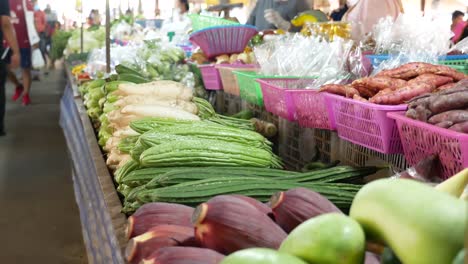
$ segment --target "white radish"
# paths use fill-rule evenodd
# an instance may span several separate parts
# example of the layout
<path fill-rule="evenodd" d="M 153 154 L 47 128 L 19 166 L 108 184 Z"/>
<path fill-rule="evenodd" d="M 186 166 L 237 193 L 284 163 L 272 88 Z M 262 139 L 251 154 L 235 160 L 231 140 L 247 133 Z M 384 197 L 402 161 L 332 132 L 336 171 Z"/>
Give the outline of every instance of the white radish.
<path fill-rule="evenodd" d="M 118 90 L 115 91 L 115 94 L 120 95 L 143 95 L 147 96 L 151 95 L 156 96 L 161 98 L 174 99 L 189 101 L 193 100 L 193 91 L 189 88 L 180 83 L 172 81 L 155 81 L 150 83 L 138 84 L 120 84 Z"/>
<path fill-rule="evenodd" d="M 129 155 L 123 155 L 123 157 L 119 163 L 116 167 L 116 169 L 117 169 L 121 167 L 127 163 L 128 161 L 132 160 L 132 157 Z"/>
<path fill-rule="evenodd" d="M 140 135 L 140 134 L 129 127 L 128 126 L 123 128 L 122 128 L 115 131 L 112 136 L 115 137 L 119 138 L 123 138 L 131 136 L 136 136 Z"/>
<path fill-rule="evenodd" d="M 171 107 L 154 105 L 128 105 L 121 109 L 121 113 L 125 115 L 130 115 L 144 117 L 153 117 L 170 118 L 178 120 L 192 120 L 199 121 L 200 119 L 198 116 L 188 112 Z"/>
<path fill-rule="evenodd" d="M 146 96 L 142 95 L 129 95 L 115 102 L 114 106 L 120 107 L 124 107 L 128 105 L 154 105 L 167 106 L 174 107 L 179 109 L 184 110 L 193 114 L 198 114 L 198 108 L 194 103 L 181 100 L 171 99 L 163 99 L 156 96 L 150 95 Z"/>

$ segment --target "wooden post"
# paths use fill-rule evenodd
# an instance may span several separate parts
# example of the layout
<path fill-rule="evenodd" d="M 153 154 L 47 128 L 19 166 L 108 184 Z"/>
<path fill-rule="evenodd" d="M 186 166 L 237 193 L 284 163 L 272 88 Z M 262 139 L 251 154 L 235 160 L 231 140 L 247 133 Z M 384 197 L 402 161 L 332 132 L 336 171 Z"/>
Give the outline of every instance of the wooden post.
<path fill-rule="evenodd" d="M 109 0 L 106 0 L 106 72 L 109 73 L 111 72 L 111 68 L 110 48 L 110 15 Z"/>
<path fill-rule="evenodd" d="M 80 11 L 81 26 L 80 33 L 80 52 L 83 53 L 84 53 L 84 30 L 83 13 L 83 2 L 81 2 Z"/>
<path fill-rule="evenodd" d="M 155 17 L 157 18 L 160 14 L 159 5 L 159 1 L 157 0 L 155 0 Z"/>

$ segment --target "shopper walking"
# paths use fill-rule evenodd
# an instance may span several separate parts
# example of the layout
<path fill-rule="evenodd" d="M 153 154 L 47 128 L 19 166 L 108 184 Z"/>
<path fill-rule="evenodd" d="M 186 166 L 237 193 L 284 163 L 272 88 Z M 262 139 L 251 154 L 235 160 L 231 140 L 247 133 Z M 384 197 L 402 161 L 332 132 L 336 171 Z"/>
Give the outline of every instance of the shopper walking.
<path fill-rule="evenodd" d="M 300 13 L 310 9 L 306 1 L 304 0 L 258 0 L 248 19 L 247 24 L 256 26 L 258 30 L 275 29 L 280 29 L 286 31 L 290 30 L 293 31 L 299 31 L 301 28 L 293 28 L 289 21 L 293 19 L 296 15 Z"/>
<path fill-rule="evenodd" d="M 46 25 L 46 30 L 45 34 L 46 40 L 46 50 L 50 50 L 51 46 L 52 38 L 52 36 L 55 30 L 55 24 L 57 21 L 57 16 L 55 11 L 51 10 L 51 6 L 49 5 L 48 4 L 44 10 L 46 17 L 47 24 Z M 49 67 L 47 68 L 53 69 L 55 65 L 55 61 L 51 59 L 48 63 L 49 63 Z"/>
<path fill-rule="evenodd" d="M 47 36 L 46 31 L 47 21 L 45 12 L 40 9 L 39 5 L 37 0 L 36 0 L 32 3 L 34 3 L 34 16 L 36 29 L 39 35 L 40 39 L 39 48 L 44 58 L 44 61 L 47 61 L 47 45 L 46 40 L 47 42 Z"/>
<path fill-rule="evenodd" d="M 346 0 L 340 0 L 339 3 L 339 8 L 331 12 L 330 17 L 333 21 L 341 21 L 343 16 L 347 12 L 349 8 L 348 4 Z"/>
<path fill-rule="evenodd" d="M 462 37 L 461 39 L 464 30 L 467 24 L 468 23 L 464 21 L 464 16 L 466 15 L 462 12 L 457 10 L 452 13 L 452 19 L 451 30 L 454 34 L 454 35 L 452 39 L 453 43 L 456 43 L 462 39 Z"/>
<path fill-rule="evenodd" d="M 32 60 L 31 62 L 32 52 L 31 45 L 29 40 L 27 23 L 26 18 L 25 8 L 29 11 L 33 11 L 33 7 L 32 2 L 26 0 L 26 5 L 23 7 L 23 0 L 9 0 L 10 7 L 11 19 L 13 25 L 16 33 L 16 37 L 20 51 L 21 59 L 20 64 L 22 71 L 22 84 L 18 79 L 16 75 L 13 71 L 9 70 L 8 74 L 8 78 L 15 86 L 15 92 L 12 98 L 13 101 L 17 101 L 22 96 L 22 104 L 25 106 L 31 104 L 30 92 L 32 77 L 31 79 Z M 11 59 L 7 57 L 7 62 L 11 62 Z"/>
<path fill-rule="evenodd" d="M 12 52 L 10 58 L 10 67 L 15 68 L 19 65 L 20 61 L 20 53 L 17 41 L 15 35 L 13 27 L 10 20 L 10 15 L 9 0 L 0 0 L 0 21 L 1 25 L 0 36 L 0 43 L 2 43 L 5 38 Z M 6 78 L 8 70 L 7 69 L 7 64 L 4 60 L 4 55 L 2 55 L 0 62 L 0 137 L 5 135 L 4 119 L 6 106 L 5 89 Z M 0 46 L 1 54 L 6 53 L 2 46 Z"/>

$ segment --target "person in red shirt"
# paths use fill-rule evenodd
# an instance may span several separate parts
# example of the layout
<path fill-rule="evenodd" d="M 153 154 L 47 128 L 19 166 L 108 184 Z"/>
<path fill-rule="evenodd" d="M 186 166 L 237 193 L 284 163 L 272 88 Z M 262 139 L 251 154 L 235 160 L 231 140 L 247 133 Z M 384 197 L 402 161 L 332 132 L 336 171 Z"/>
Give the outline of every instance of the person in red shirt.
<path fill-rule="evenodd" d="M 46 26 L 47 24 L 46 15 L 44 11 L 40 10 L 37 0 L 33 0 L 34 8 L 34 17 L 36 29 L 39 35 L 40 39 L 39 48 L 44 58 L 44 61 L 47 61 L 47 50 L 46 45 L 47 47 L 46 32 Z"/>
<path fill-rule="evenodd" d="M 20 50 L 21 60 L 20 65 L 22 69 L 22 75 L 23 83 L 21 84 L 14 73 L 10 70 L 8 76 L 9 80 L 13 82 L 16 87 L 12 100 L 15 101 L 22 97 L 22 104 L 26 106 L 30 104 L 31 102 L 29 95 L 31 86 L 31 73 L 32 63 L 31 59 L 32 55 L 32 51 L 28 36 L 28 32 L 24 9 L 22 0 L 9 0 L 11 17 L 11 21 L 16 32 L 16 37 Z M 26 0 L 26 7 L 29 11 L 33 11 L 33 5 L 30 0 Z"/>

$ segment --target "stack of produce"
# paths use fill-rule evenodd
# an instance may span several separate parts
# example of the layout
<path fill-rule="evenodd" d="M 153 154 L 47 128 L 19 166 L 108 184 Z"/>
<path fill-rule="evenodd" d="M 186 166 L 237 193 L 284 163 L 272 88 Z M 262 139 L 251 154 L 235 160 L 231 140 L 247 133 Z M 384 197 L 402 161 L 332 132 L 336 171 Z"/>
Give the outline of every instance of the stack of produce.
<path fill-rule="evenodd" d="M 422 263 L 428 264 L 451 263 L 462 264 L 465 253 L 463 248 L 465 224 L 467 219 L 465 201 L 459 198 L 468 183 L 468 168 L 434 188 L 423 183 L 406 179 L 382 179 L 367 184 L 358 192 L 352 204 L 349 216 L 345 215 L 332 203 L 316 192 L 303 188 L 295 188 L 275 194 L 267 205 L 249 197 L 240 195 L 222 195 L 211 198 L 194 209 L 185 205 L 158 202 L 145 204 L 128 219 L 127 234 L 129 241 L 125 254 L 129 263 L 147 263 L 260 264 L 293 264 L 334 263 L 365 264 L 380 263 L 374 254 L 378 254 L 385 263 Z M 427 210 L 428 203 L 432 207 Z M 366 248 L 374 253 L 366 252 Z"/>
<path fill-rule="evenodd" d="M 89 28 L 88 30 L 84 30 L 83 35 L 83 40 L 81 40 L 81 31 L 82 30 L 78 29 L 71 31 L 71 36 L 68 36 L 68 34 L 61 33 L 59 38 L 61 43 L 62 39 L 67 39 L 67 43 L 66 48 L 62 53 L 67 56 L 72 54 L 79 53 L 82 51 L 86 53 L 91 51 L 95 49 L 98 49 L 104 46 L 105 42 L 105 27 L 98 27 L 96 28 Z M 52 54 L 58 53 L 53 57 L 57 56 L 59 57 L 63 54 L 59 54 L 61 47 L 56 47 Z M 81 43 L 83 43 L 83 48 L 82 50 Z"/>
<path fill-rule="evenodd" d="M 466 79 L 457 83 L 450 89 L 431 94 L 426 94 L 415 98 L 409 102 L 409 108 L 406 114 L 407 117 L 432 124 L 441 127 L 464 133 L 468 133 L 468 80 Z"/>
<path fill-rule="evenodd" d="M 447 66 L 418 62 L 406 64 L 400 67 L 390 70 L 385 70 L 372 77 L 364 78 L 356 80 L 348 85 L 331 84 L 322 86 L 320 90 L 327 92 L 344 96 L 365 102 L 388 105 L 397 105 L 405 103 L 413 98 L 424 94 L 452 88 L 458 81 L 468 78 L 466 75 Z"/>
<path fill-rule="evenodd" d="M 120 142 L 125 139 L 124 143 L 132 143 L 132 139 L 143 133 L 141 126 L 160 126 L 161 117 L 164 125 L 180 124 L 184 121 L 193 121 L 208 120 L 212 126 L 218 123 L 219 127 L 207 127 L 207 129 L 222 130 L 228 127 L 240 128 L 233 133 L 244 134 L 242 129 L 253 130 L 254 126 L 250 121 L 216 114 L 213 108 L 207 101 L 193 96 L 193 91 L 181 83 L 170 81 L 151 81 L 135 70 L 122 65 L 116 65 L 117 75 L 111 76 L 108 80 L 97 79 L 84 84 L 78 88 L 83 96 L 87 112 L 98 129 L 99 143 L 108 154 L 107 164 L 113 169 L 118 168 L 130 159 L 129 151 L 123 152 L 118 147 Z M 145 120 L 135 125 L 135 127 L 140 127 L 139 134 L 129 127 L 131 121 L 135 121 L 151 117 L 160 118 L 156 120 Z M 281 162 L 277 161 L 276 166 Z M 190 126 L 186 129 L 191 130 Z"/>
<path fill-rule="evenodd" d="M 196 105 L 191 102 L 193 96 L 191 90 L 179 83 L 171 81 L 155 81 L 155 82 L 140 84 L 132 84 L 120 83 L 117 89 L 110 94 L 118 98 L 109 108 L 113 110 L 105 114 L 106 119 L 102 118 L 104 122 L 105 128 L 101 122 L 102 130 L 111 129 L 112 133 L 112 137 L 108 138 L 103 149 L 108 152 L 108 158 L 107 163 L 109 166 L 116 165 L 129 160 L 130 156 L 121 152 L 118 147 L 121 140 L 128 137 L 140 135 L 129 127 L 131 121 L 138 120 L 148 117 L 154 117 L 167 118 L 177 120 L 201 120 L 197 115 L 198 109 Z"/>
<path fill-rule="evenodd" d="M 67 46 L 69 38 L 73 35 L 71 34 L 73 33 L 62 30 L 57 30 L 52 36 L 51 41 L 50 52 L 49 50 L 50 57 L 53 61 L 58 60 L 62 58 L 64 54 L 63 53 Z"/>
<path fill-rule="evenodd" d="M 228 194 L 240 194 L 247 195 L 261 201 L 266 201 L 276 192 L 298 187 L 304 187 L 318 192 L 328 198 L 344 211 L 348 210 L 355 193 L 359 190 L 360 185 L 345 183 L 360 180 L 369 175 L 376 173 L 377 167 L 354 168 L 346 166 L 341 166 L 301 173 L 265 168 L 259 168 L 266 163 L 258 164 L 259 161 L 253 159 L 247 162 L 240 156 L 231 158 L 231 164 L 228 158 L 230 154 L 225 153 L 226 159 L 222 162 L 228 166 L 240 166 L 236 167 L 170 168 L 165 167 L 147 168 L 141 168 L 141 164 L 130 162 L 117 171 L 115 179 L 119 185 L 118 189 L 124 197 L 124 213 L 130 213 L 137 209 L 143 204 L 153 202 L 175 202 L 187 205 L 195 205 L 204 202 L 217 195 Z M 201 153 L 185 159 L 188 166 L 195 166 L 201 163 L 193 161 L 200 155 L 210 155 Z M 151 148 L 142 153 L 140 158 L 143 163 L 147 159 L 152 159 L 152 156 L 145 157 L 155 150 Z M 215 160 L 209 158 L 205 160 L 214 166 L 220 166 Z M 269 152 L 257 148 L 256 152 Z M 160 160 L 153 160 L 154 163 L 160 164 Z M 168 161 L 162 165 L 173 165 Z"/>

